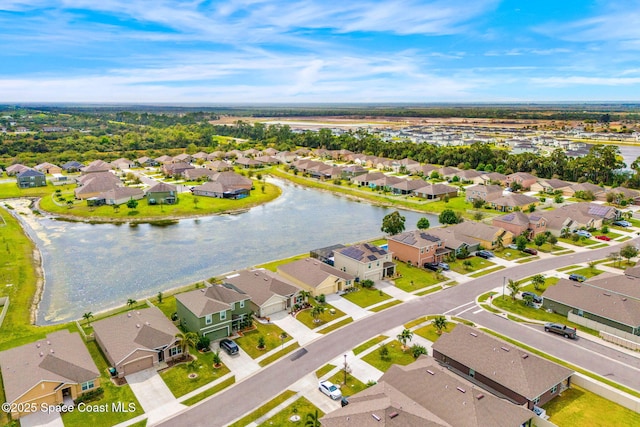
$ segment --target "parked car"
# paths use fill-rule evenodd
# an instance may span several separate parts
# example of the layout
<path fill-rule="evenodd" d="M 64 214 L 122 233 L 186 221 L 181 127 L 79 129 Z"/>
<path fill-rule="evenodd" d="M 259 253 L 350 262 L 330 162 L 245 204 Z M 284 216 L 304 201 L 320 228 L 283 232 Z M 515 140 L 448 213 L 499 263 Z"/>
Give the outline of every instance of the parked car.
<path fill-rule="evenodd" d="M 496 256 L 490 251 L 486 250 L 481 250 L 477 252 L 476 251 L 476 256 L 486 259 L 492 258 Z"/>
<path fill-rule="evenodd" d="M 342 396 L 341 401 L 341 407 L 347 406 L 349 404 L 348 397 L 346 396 Z"/>
<path fill-rule="evenodd" d="M 323 393 L 330 397 L 334 400 L 342 400 L 342 394 L 340 388 L 327 380 L 319 382 L 319 390 Z"/>
<path fill-rule="evenodd" d="M 531 248 L 524 248 L 522 252 L 532 255 L 537 255 L 538 253 L 539 252 L 535 249 Z"/>
<path fill-rule="evenodd" d="M 577 329 L 568 327 L 566 325 L 554 323 L 546 323 L 543 329 L 547 332 L 553 332 L 562 335 L 567 338 L 575 339 L 577 335 Z"/>
<path fill-rule="evenodd" d="M 613 224 L 614 225 L 622 227 L 630 227 L 631 225 L 631 223 L 625 220 L 616 220 L 618 221 L 614 221 Z"/>
<path fill-rule="evenodd" d="M 523 300 L 526 296 L 531 296 L 533 302 L 537 304 L 541 304 L 543 302 L 542 297 L 532 292 L 524 291 L 526 292 L 522 292 L 522 296 Z"/>
<path fill-rule="evenodd" d="M 591 238 L 592 237 L 591 233 L 585 230 L 574 230 L 574 233 L 578 235 L 579 236 L 587 238 Z"/>
<path fill-rule="evenodd" d="M 610 241 L 611 239 L 611 238 L 605 235 L 597 235 L 599 236 L 595 236 L 595 238 L 601 240 L 606 241 Z"/>
<path fill-rule="evenodd" d="M 424 268 L 434 271 L 438 271 L 440 268 L 438 264 L 436 263 L 424 263 Z"/>
<path fill-rule="evenodd" d="M 569 280 L 580 282 L 582 282 L 586 281 L 586 277 L 582 275 L 578 274 L 570 274 L 569 276 Z"/>
<path fill-rule="evenodd" d="M 450 266 L 447 263 L 443 262 L 439 262 L 441 263 L 438 263 L 438 267 L 439 267 L 443 270 L 448 271 L 450 270 Z"/>
<path fill-rule="evenodd" d="M 229 339 L 225 338 L 220 341 L 220 348 L 222 349 L 230 355 L 233 355 L 238 353 L 239 352 L 239 348 L 237 344 L 233 341 Z"/>

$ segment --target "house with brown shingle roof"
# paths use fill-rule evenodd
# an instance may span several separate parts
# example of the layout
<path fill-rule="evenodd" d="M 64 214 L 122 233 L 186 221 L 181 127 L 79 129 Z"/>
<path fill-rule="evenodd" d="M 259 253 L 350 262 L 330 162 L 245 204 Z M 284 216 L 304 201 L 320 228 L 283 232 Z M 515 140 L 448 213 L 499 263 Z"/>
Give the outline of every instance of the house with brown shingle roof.
<path fill-rule="evenodd" d="M 184 179 L 191 181 L 200 180 L 198 179 L 207 181 L 213 176 L 217 173 L 217 172 L 207 168 L 203 168 L 197 167 L 199 168 L 188 169 L 183 172 Z"/>
<path fill-rule="evenodd" d="M 180 332 L 176 327 L 156 306 L 148 308 L 131 311 L 97 321 L 93 323 L 95 339 L 109 362 L 117 371 L 117 376 L 121 377 L 156 366 L 159 362 L 168 361 L 182 356 L 180 346 L 175 336 Z"/>
<path fill-rule="evenodd" d="M 539 179 L 538 181 L 530 186 L 530 190 L 542 193 L 552 194 L 557 191 L 561 191 L 561 192 L 570 187 L 573 183 L 557 179 Z"/>
<path fill-rule="evenodd" d="M 427 184 L 413 191 L 414 195 L 428 200 L 442 199 L 446 197 L 452 198 L 458 195 L 458 187 L 449 186 L 444 184 Z"/>
<path fill-rule="evenodd" d="M 15 409 L 20 408 L 21 404 L 52 405 L 69 404 L 84 393 L 94 390 L 100 386 L 100 374 L 89 352 L 79 334 L 71 333 L 67 330 L 61 330 L 50 334 L 44 339 L 31 343 L 0 352 L 0 364 L 6 401 Z M 11 417 L 15 419 L 28 414 L 16 410 L 11 412 Z"/>
<path fill-rule="evenodd" d="M 512 345 L 479 330 L 459 323 L 451 332 L 442 334 L 432 347 L 434 359 L 464 378 L 468 378 L 476 384 L 499 397 L 503 397 L 518 405 L 525 405 L 529 410 L 536 406 L 541 406 L 550 401 L 571 384 L 572 370 Z"/>
<path fill-rule="evenodd" d="M 599 323 L 607 327 L 616 329 L 636 336 L 640 335 L 640 279 L 625 275 L 606 273 L 579 283 L 561 278 L 555 286 L 550 286 L 543 294 L 543 307 L 566 317 L 570 313 Z"/>
<path fill-rule="evenodd" d="M 388 237 L 388 249 L 393 253 L 395 258 L 414 266 L 423 267 L 425 263 L 435 263 L 443 261 L 445 255 L 451 251 L 446 249 L 442 240 L 428 231 L 420 230 L 412 230 L 393 235 Z"/>
<path fill-rule="evenodd" d="M 504 182 L 505 185 L 510 187 L 514 183 L 520 184 L 523 189 L 527 189 L 537 182 L 538 178 L 531 174 L 524 172 L 518 172 L 507 175 Z"/>
<path fill-rule="evenodd" d="M 381 172 L 368 172 L 370 173 L 360 174 L 352 178 L 352 181 L 360 186 L 370 186 L 370 183 L 384 177 L 384 174 Z"/>
<path fill-rule="evenodd" d="M 243 326 L 252 313 L 249 296 L 237 290 L 221 285 L 215 285 L 176 295 L 176 312 L 181 325 L 186 330 L 215 340 L 227 337 Z"/>
<path fill-rule="evenodd" d="M 178 202 L 178 194 L 176 186 L 168 183 L 159 182 L 147 190 L 145 195 L 149 204 L 174 204 Z"/>
<path fill-rule="evenodd" d="M 126 203 L 130 200 L 139 200 L 144 198 L 144 192 L 142 189 L 134 187 L 117 187 L 99 194 L 95 198 L 99 200 L 103 200 L 105 205 L 121 205 Z"/>
<path fill-rule="evenodd" d="M 574 196 L 576 192 L 582 191 L 583 192 L 590 192 L 598 199 L 605 200 L 604 194 L 605 190 L 601 187 L 597 185 L 591 183 L 585 182 L 571 185 L 567 188 L 563 189 L 563 196 L 570 197 Z"/>
<path fill-rule="evenodd" d="M 315 258 L 306 258 L 277 266 L 277 273 L 281 276 L 289 280 L 297 286 L 305 291 L 310 292 L 312 296 L 316 297 L 322 294 L 330 294 L 345 291 L 353 286 L 355 277 L 350 274 L 335 268 Z"/>
<path fill-rule="evenodd" d="M 12 164 L 6 168 L 6 174 L 9 176 L 13 176 L 30 169 L 30 168 L 22 164 Z"/>
<path fill-rule="evenodd" d="M 39 164 L 34 167 L 34 169 L 44 173 L 47 174 L 53 175 L 54 174 L 59 174 L 62 172 L 62 168 L 54 164 L 48 162 L 44 162 Z"/>
<path fill-rule="evenodd" d="M 526 232 L 531 238 L 546 231 L 546 219 L 538 213 L 526 214 L 520 211 L 512 212 L 499 217 L 492 218 L 492 225 L 502 228 L 511 232 L 514 236 L 518 236 Z"/>
<path fill-rule="evenodd" d="M 421 179 L 403 179 L 396 183 L 391 183 L 390 187 L 393 194 L 398 194 L 403 195 L 412 194 L 416 190 L 421 188 L 425 186 L 425 181 Z"/>
<path fill-rule="evenodd" d="M 111 164 L 114 168 L 119 169 L 129 169 L 135 167 L 136 162 L 135 161 L 124 158 L 119 158 L 119 159 L 112 161 Z"/>
<path fill-rule="evenodd" d="M 300 303 L 302 300 L 299 294 L 300 288 L 290 281 L 279 275 L 268 270 L 262 269 L 244 270 L 224 278 L 225 286 L 231 285 L 240 292 L 249 295 L 251 302 L 251 306 L 258 317 L 267 317 L 282 311 L 290 312 L 295 304 Z"/>
<path fill-rule="evenodd" d="M 545 211 L 544 215 L 547 220 L 547 229 L 559 235 L 564 228 L 570 231 L 582 228 L 601 228 L 605 221 L 615 220 L 619 215 L 619 211 L 611 206 L 606 206 L 594 203 L 584 202 L 579 202 L 566 205 L 550 211 Z"/>
<path fill-rule="evenodd" d="M 166 163 L 162 165 L 161 169 L 162 173 L 168 176 L 174 177 L 183 175 L 185 171 L 190 169 L 194 169 L 195 167 L 189 163 L 183 162 L 174 162 L 170 163 Z"/>
<path fill-rule="evenodd" d="M 99 159 L 95 160 L 85 167 L 81 168 L 81 174 L 84 175 L 88 174 L 95 173 L 107 172 L 113 169 L 110 163 L 105 162 Z"/>
<path fill-rule="evenodd" d="M 466 201 L 471 202 L 477 200 L 481 200 L 487 202 L 500 198 L 503 194 L 503 189 L 501 186 L 488 184 L 489 185 L 474 185 L 470 186 L 465 189 L 465 197 Z"/>
<path fill-rule="evenodd" d="M 94 172 L 83 175 L 77 179 L 78 187 L 74 189 L 74 194 L 77 199 L 86 199 L 98 196 L 100 194 L 124 185 L 120 179 L 112 173 L 108 171 L 104 171 L 102 172 Z"/>
<path fill-rule="evenodd" d="M 421 356 L 418 360 L 406 366 L 392 365 L 380 379 L 377 384 L 349 397 L 349 404 L 325 415 L 321 420 L 323 427 L 377 427 L 382 426 L 401 427 L 511 427 L 524 425 L 534 416 L 533 412 L 488 393 L 483 389 L 444 368 L 427 356 Z"/>
<path fill-rule="evenodd" d="M 516 193 L 512 193 L 492 200 L 488 203 L 492 208 L 504 212 L 509 212 L 513 211 L 517 208 L 521 209 L 525 209 L 532 205 L 535 206 L 541 202 L 537 198 L 523 194 Z"/>

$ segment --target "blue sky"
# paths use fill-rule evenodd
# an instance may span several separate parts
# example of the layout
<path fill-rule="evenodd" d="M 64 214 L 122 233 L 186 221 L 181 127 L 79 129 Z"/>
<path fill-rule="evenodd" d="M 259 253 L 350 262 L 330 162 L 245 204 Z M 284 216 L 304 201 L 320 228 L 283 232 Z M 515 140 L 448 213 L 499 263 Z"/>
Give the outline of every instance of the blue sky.
<path fill-rule="evenodd" d="M 640 1 L 512 0 L 391 0 L 305 0 L 299 1 L 269 0 L 189 1 L 161 0 L 0 0 L 0 102 L 290 103 L 295 102 L 534 102 L 557 101 L 640 101 Z"/>

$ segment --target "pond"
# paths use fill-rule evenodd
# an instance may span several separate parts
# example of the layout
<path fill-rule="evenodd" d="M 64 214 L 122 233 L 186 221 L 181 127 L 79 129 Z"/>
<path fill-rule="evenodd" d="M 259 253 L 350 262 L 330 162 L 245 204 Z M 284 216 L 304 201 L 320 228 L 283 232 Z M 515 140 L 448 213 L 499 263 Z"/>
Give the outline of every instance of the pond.
<path fill-rule="evenodd" d="M 147 224 L 133 225 L 95 224 L 59 221 L 54 218 L 18 215 L 27 232 L 35 241 L 42 254 L 45 274 L 45 288 L 37 319 L 38 324 L 51 324 L 79 318 L 86 312 L 97 312 L 125 304 L 129 297 L 138 300 L 156 293 L 232 271 L 291 256 L 338 243 L 345 244 L 381 236 L 382 217 L 394 210 L 354 201 L 328 193 L 297 186 L 278 180 L 274 180 L 283 190 L 282 196 L 275 201 L 236 215 L 224 215 L 182 220 L 174 224 L 162 226 Z M 438 225 L 437 216 L 404 211 L 407 229 L 414 229 L 419 218 L 427 216 L 432 226 Z"/>

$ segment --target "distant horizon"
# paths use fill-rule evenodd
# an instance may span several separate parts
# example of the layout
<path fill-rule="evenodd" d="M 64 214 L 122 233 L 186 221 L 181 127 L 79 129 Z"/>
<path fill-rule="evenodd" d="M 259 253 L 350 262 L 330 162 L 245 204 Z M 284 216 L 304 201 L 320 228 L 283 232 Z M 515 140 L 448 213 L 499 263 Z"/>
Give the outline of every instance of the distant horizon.
<path fill-rule="evenodd" d="M 524 2 L 513 0 L 355 0 L 351 2 L 331 0 L 294 2 L 283 0 L 229 0 L 224 2 L 164 0 L 149 2 L 125 0 L 64 0 L 6 0 L 0 3 L 0 102 L 9 104 L 40 103 L 166 105 L 345 104 L 505 104 L 640 103 L 640 8 L 636 0 L 581 0 Z"/>

